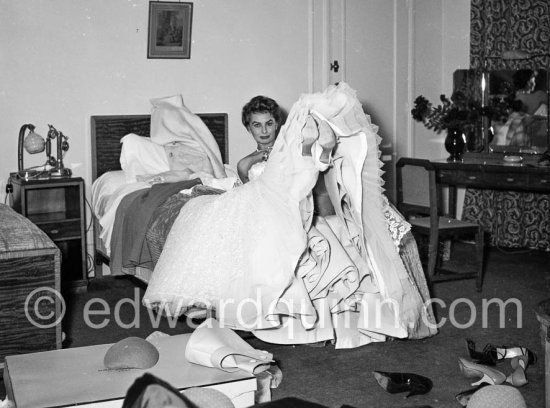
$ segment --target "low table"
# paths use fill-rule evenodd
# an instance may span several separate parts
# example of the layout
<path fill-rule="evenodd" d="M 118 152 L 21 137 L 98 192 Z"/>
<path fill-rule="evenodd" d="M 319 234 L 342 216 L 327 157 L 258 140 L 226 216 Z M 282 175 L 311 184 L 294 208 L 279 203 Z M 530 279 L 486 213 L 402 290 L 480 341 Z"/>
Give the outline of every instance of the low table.
<path fill-rule="evenodd" d="M 15 402 L 17 408 L 49 408 L 76 405 L 103 408 L 121 407 L 127 391 L 136 379 L 148 372 L 167 382 L 180 391 L 193 387 L 205 387 L 217 389 L 227 395 L 233 402 L 236 407 L 246 407 L 254 404 L 254 392 L 256 388 L 256 377 L 243 371 L 231 373 L 190 363 L 184 358 L 185 348 L 190 334 L 154 338 L 150 341 L 159 349 L 160 358 L 156 365 L 149 369 L 108 370 L 104 368 L 103 359 L 111 344 L 66 349 L 20 355 L 8 356 L 5 361 L 4 378 L 8 399 Z"/>

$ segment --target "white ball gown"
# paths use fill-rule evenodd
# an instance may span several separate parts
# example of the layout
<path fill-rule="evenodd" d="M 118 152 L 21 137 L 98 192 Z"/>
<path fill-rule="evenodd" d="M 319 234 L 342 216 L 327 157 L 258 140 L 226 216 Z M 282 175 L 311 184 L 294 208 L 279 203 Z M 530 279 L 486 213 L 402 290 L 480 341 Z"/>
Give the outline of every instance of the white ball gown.
<path fill-rule="evenodd" d="M 214 308 L 218 321 L 232 328 L 251 331 L 259 338 L 268 342 L 288 344 L 333 341 L 338 348 L 356 347 L 374 341 L 384 341 L 386 337 L 421 338 L 435 334 L 436 330 L 427 287 L 413 241 L 406 241 L 413 246 L 405 260 L 400 254 L 409 226 L 388 202 L 383 193 L 379 157 L 377 128 L 364 113 L 354 91 L 345 82 L 319 93 L 303 95 L 293 106 L 263 170 L 249 182 L 217 196 L 198 196 L 183 207 L 170 232 L 143 299 L 145 305 L 177 316 L 192 306 Z M 322 148 L 318 140 L 312 146 L 312 156 L 302 156 L 303 127 L 310 115 L 327 121 L 338 138 L 338 145 L 333 149 L 330 166 L 319 160 Z M 320 171 L 325 171 L 325 183 L 336 214 L 325 217 L 314 217 L 311 193 Z"/>

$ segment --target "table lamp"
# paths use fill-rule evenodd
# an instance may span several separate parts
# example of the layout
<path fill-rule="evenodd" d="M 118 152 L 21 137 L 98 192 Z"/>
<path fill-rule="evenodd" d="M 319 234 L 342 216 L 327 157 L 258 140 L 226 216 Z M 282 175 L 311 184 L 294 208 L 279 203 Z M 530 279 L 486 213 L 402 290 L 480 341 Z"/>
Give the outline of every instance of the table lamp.
<path fill-rule="evenodd" d="M 25 124 L 20 128 L 18 144 L 18 176 L 25 179 L 34 177 L 40 173 L 40 171 L 31 169 L 25 169 L 23 163 L 24 149 L 30 154 L 35 154 L 43 152 L 45 149 L 46 143 L 43 137 L 34 132 L 35 126 L 31 124 Z M 30 132 L 25 136 L 27 130 Z"/>

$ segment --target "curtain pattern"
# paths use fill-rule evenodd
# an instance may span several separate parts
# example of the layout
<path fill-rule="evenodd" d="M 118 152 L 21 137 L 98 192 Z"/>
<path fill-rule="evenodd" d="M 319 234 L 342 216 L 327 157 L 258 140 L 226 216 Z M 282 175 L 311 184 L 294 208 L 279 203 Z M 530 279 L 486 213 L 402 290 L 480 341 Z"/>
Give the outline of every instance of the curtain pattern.
<path fill-rule="evenodd" d="M 550 42 L 550 2 L 546 0 L 471 0 L 470 68 L 479 68 L 496 69 L 513 69 L 530 68 L 540 66 L 548 66 L 548 57 L 539 54 L 548 54 Z M 522 60 L 502 61 L 501 54 L 507 50 L 521 50 L 537 56 L 529 60 Z"/>
<path fill-rule="evenodd" d="M 470 67 L 478 69 L 516 69 L 549 66 L 549 58 L 545 56 L 537 56 L 528 60 L 502 60 L 501 55 L 504 50 L 523 50 L 533 55 L 548 54 L 550 50 L 550 0 L 471 0 Z M 545 194 L 521 193 L 517 192 L 468 189 L 465 196 L 463 215 L 464 220 L 479 222 L 490 235 L 490 245 L 512 248 L 528 248 L 550 250 L 550 196 Z"/>
<path fill-rule="evenodd" d="M 490 236 L 490 245 L 511 248 L 527 248 L 545 250 L 550 250 L 550 200 L 549 195 L 506 191 L 468 189 L 465 197 L 463 218 L 470 221 L 479 221 Z"/>

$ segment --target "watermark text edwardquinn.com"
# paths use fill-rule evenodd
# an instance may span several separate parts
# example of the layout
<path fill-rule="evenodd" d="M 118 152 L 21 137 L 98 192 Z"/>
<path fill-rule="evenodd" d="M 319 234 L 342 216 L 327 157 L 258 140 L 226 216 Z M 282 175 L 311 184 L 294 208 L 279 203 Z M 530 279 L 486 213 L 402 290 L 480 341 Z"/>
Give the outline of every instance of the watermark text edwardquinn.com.
<path fill-rule="evenodd" d="M 166 319 L 169 327 L 173 328 L 182 320 L 180 316 L 184 314 L 186 319 L 185 324 L 192 328 L 197 327 L 205 313 L 180 302 L 161 302 L 151 307 L 143 308 L 139 289 L 135 287 L 133 298 L 120 298 L 113 306 L 104 299 L 97 297 L 88 300 L 82 309 L 82 319 L 89 328 L 100 329 L 107 327 L 112 322 L 124 329 L 140 328 L 143 312 L 149 320 L 148 325 L 155 329 L 159 328 L 162 320 Z M 423 305 L 422 318 L 425 325 L 434 328 L 440 328 L 448 324 L 460 329 L 467 329 L 481 322 L 482 328 L 504 328 L 511 325 L 515 328 L 523 328 L 523 311 L 522 302 L 516 298 L 502 299 L 498 298 L 482 299 L 480 303 L 467 298 L 458 298 L 449 303 L 439 298 L 431 298 Z M 190 303 L 200 303 L 208 316 L 215 316 L 222 322 L 227 314 L 242 329 L 254 329 L 260 321 L 251 321 L 250 316 L 277 315 L 282 303 L 288 315 L 298 316 L 301 310 L 306 310 L 309 300 L 303 300 L 302 305 L 297 306 L 295 302 L 287 302 L 283 299 L 277 299 L 267 306 L 262 304 L 259 290 L 254 298 L 244 299 L 237 303 L 230 300 L 220 301 L 215 308 L 203 301 Z M 27 296 L 25 304 L 25 314 L 28 321 L 38 328 L 51 328 L 60 323 L 67 310 L 66 303 L 61 293 L 49 287 L 42 287 L 34 290 Z M 400 305 L 397 301 L 390 299 L 359 302 L 356 309 L 364 308 L 360 325 L 374 330 L 378 327 L 388 326 L 388 316 L 394 320 L 395 327 L 399 326 Z M 337 302 L 327 299 L 328 307 L 318 307 L 319 313 L 331 310 Z M 433 306 L 437 306 L 439 318 L 436 323 L 429 312 Z M 329 324 L 352 325 L 351 319 L 343 318 Z M 319 328 L 326 320 L 321 314 L 318 318 Z M 60 305 L 58 314 L 54 313 L 56 302 Z M 284 326 L 285 320 L 277 322 Z"/>

